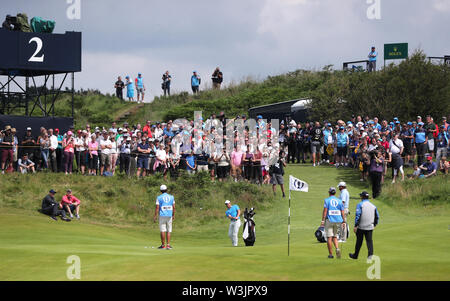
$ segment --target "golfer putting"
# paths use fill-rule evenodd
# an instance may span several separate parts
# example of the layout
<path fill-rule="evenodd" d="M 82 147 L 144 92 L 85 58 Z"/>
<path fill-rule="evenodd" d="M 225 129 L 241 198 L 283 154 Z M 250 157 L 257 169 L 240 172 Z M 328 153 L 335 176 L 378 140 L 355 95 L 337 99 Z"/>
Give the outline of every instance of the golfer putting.
<path fill-rule="evenodd" d="M 172 228 L 172 223 L 175 218 L 175 203 L 174 196 L 167 193 L 167 189 L 166 185 L 161 185 L 160 190 L 162 194 L 157 197 L 156 202 L 156 206 L 154 216 L 154 222 L 156 222 L 157 215 L 159 214 L 159 222 L 161 241 L 161 246 L 157 249 L 172 249 L 170 243 Z M 165 243 L 167 237 L 167 245 Z"/>
<path fill-rule="evenodd" d="M 230 223 L 229 228 L 228 235 L 230 238 L 234 247 L 238 246 L 238 235 L 239 229 L 241 225 L 240 216 L 241 212 L 239 206 L 237 205 L 232 205 L 230 201 L 226 199 L 225 204 L 227 208 L 228 208 L 226 212 L 226 217 L 230 219 Z"/>

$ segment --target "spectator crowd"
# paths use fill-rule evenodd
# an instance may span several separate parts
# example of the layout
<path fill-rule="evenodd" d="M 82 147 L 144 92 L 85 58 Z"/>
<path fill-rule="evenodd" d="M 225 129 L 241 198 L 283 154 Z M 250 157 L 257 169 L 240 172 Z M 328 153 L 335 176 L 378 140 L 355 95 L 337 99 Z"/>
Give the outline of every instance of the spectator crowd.
<path fill-rule="evenodd" d="M 373 118 L 357 116 L 346 122 L 340 120 L 333 125 L 329 121 L 297 123 L 293 120 L 280 121 L 279 130 L 272 127 L 271 122 L 266 122 L 258 115 L 255 124 L 250 126 L 245 115 L 228 120 L 222 111 L 218 117 L 214 114 L 204 121 L 201 117 L 181 125 L 170 120 L 166 123 L 147 121 L 143 127 L 139 124 L 130 127 L 126 121 L 120 128 L 114 121 L 110 128 L 91 128 L 88 123 L 83 129 L 76 130 L 72 125 L 66 133 L 61 133 L 59 129 L 41 128 L 39 137 L 33 136 L 31 127 L 20 137 L 15 129 L 8 124 L 0 134 L 1 163 L 2 173 L 16 171 L 22 173 L 34 173 L 38 171 L 58 172 L 72 174 L 113 176 L 118 173 L 140 177 L 161 174 L 166 179 L 202 172 L 208 173 L 212 180 L 224 181 L 230 179 L 234 181 L 245 181 L 258 184 L 272 184 L 275 193 L 276 185 L 280 185 L 284 196 L 283 176 L 285 164 L 311 162 L 313 166 L 328 165 L 338 168 L 353 168 L 359 170 L 361 182 L 371 180 L 374 197 L 378 196 L 389 167 L 392 171 L 392 182 L 405 179 L 404 166 L 415 167 L 410 177 L 429 177 L 441 172 L 447 174 L 449 166 L 448 160 L 450 129 L 447 119 L 443 117 L 439 125 L 429 115 L 424 121 L 419 115 L 415 121 L 401 122 L 397 117 L 390 121 Z M 230 122 L 234 122 L 233 133 L 226 133 Z M 254 131 L 258 140 L 257 144 L 251 143 Z M 236 127 L 236 120 L 245 125 L 242 129 Z M 231 147 L 227 149 L 226 140 L 231 138 Z M 275 161 L 271 160 L 274 151 L 277 155 Z M 275 138 L 277 142 L 277 146 L 271 146 Z M 224 137 L 223 141 L 218 140 L 219 135 Z M 254 126 L 256 131 L 249 130 Z"/>
<path fill-rule="evenodd" d="M 114 85 L 116 95 L 119 99 L 124 100 L 123 90 L 126 88 L 126 99 L 131 102 L 138 102 L 143 103 L 146 89 L 143 77 L 141 73 L 138 73 L 138 76 L 133 81 L 128 74 L 125 78 L 125 82 L 122 81 L 122 77 L 118 76 L 117 80 Z M 165 96 L 170 96 L 171 85 L 172 81 L 172 76 L 167 70 L 162 76 L 161 90 L 162 89 Z M 220 89 L 223 81 L 223 74 L 218 66 L 214 71 L 211 76 L 212 85 L 213 89 Z M 190 81 L 191 87 L 193 94 L 199 93 L 200 89 L 201 82 L 201 78 L 197 71 L 193 71 Z M 135 101 L 135 92 L 136 91 L 137 98 Z"/>

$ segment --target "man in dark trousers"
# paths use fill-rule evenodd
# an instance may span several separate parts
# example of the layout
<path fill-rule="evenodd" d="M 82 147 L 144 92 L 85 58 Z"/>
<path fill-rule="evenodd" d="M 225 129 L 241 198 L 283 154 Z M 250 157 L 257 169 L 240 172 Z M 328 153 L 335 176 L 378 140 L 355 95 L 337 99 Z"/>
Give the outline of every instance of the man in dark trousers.
<path fill-rule="evenodd" d="M 71 221 L 71 220 L 67 218 L 65 212 L 60 204 L 55 201 L 54 197 L 56 193 L 54 189 L 50 190 L 48 195 L 43 199 L 42 204 L 42 208 L 41 212 L 44 214 L 49 215 L 53 220 L 57 221 L 56 215 L 57 216 L 61 216 L 61 219 L 65 221 Z"/>
<path fill-rule="evenodd" d="M 218 66 L 213 73 L 212 76 L 213 89 L 220 89 L 221 85 L 221 84 L 223 81 L 223 74 L 220 70 Z"/>
<path fill-rule="evenodd" d="M 123 91 L 124 85 L 125 87 L 123 80 L 122 82 L 120 75 L 115 83 L 116 95 L 119 99 L 123 100 Z"/>
<path fill-rule="evenodd" d="M 355 252 L 349 254 L 349 257 L 353 259 L 357 259 L 359 254 L 360 249 L 362 245 L 363 239 L 365 237 L 368 250 L 368 259 L 373 255 L 373 247 L 372 234 L 374 229 L 378 223 L 379 219 L 379 214 L 376 206 L 372 204 L 369 200 L 369 195 L 367 191 L 363 191 L 360 195 L 362 201 L 358 204 L 356 208 L 355 225 L 354 230 L 357 238 L 355 248 Z"/>

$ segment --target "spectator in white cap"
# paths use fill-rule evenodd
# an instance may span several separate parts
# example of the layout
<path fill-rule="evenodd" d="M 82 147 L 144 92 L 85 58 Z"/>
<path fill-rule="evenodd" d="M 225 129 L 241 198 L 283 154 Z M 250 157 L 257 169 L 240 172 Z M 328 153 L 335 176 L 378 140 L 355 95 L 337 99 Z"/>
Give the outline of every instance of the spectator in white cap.
<path fill-rule="evenodd" d="M 158 249 L 172 249 L 170 243 L 172 228 L 172 223 L 175 218 L 175 203 L 174 196 L 167 193 L 167 185 L 161 185 L 160 187 L 161 195 L 158 196 L 156 200 L 156 206 L 154 216 L 154 223 L 159 213 L 159 225 L 160 229 L 161 245 Z M 167 237 L 167 245 L 165 243 Z"/>
<path fill-rule="evenodd" d="M 349 201 L 350 197 L 345 182 L 341 181 L 338 185 L 338 187 L 340 191 L 340 195 L 339 197 L 343 203 L 345 216 L 346 221 L 349 213 Z M 348 227 L 347 223 L 341 230 L 340 236 L 339 238 L 339 242 L 346 242 L 347 238 L 349 234 Z"/>
<path fill-rule="evenodd" d="M 238 246 L 238 234 L 241 223 L 240 218 L 240 213 L 241 213 L 240 209 L 238 205 L 232 205 L 230 201 L 226 199 L 225 204 L 227 208 L 228 208 L 226 212 L 226 217 L 230 219 L 230 223 L 229 228 L 228 235 L 230 238 L 234 247 Z"/>

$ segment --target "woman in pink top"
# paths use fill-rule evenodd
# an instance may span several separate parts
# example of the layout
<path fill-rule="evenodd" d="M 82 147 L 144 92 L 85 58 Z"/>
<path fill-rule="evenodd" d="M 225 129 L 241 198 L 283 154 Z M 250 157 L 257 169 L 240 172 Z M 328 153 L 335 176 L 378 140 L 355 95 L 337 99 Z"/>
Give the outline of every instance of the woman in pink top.
<path fill-rule="evenodd" d="M 93 137 L 92 136 L 88 145 L 89 157 L 88 156 L 89 166 L 89 174 L 92 175 L 96 175 L 96 173 L 98 166 L 98 143 L 95 138 L 95 134 Z"/>
<path fill-rule="evenodd" d="M 242 173 L 241 163 L 242 161 L 243 152 L 241 151 L 239 146 L 237 146 L 231 155 L 231 173 L 236 183 L 241 177 Z"/>
<path fill-rule="evenodd" d="M 62 144 L 64 152 L 65 164 L 64 163 L 65 171 L 66 176 L 68 173 L 72 174 L 73 163 L 74 153 L 74 142 L 73 133 L 70 131 L 67 132 L 67 137 L 64 139 Z"/>

